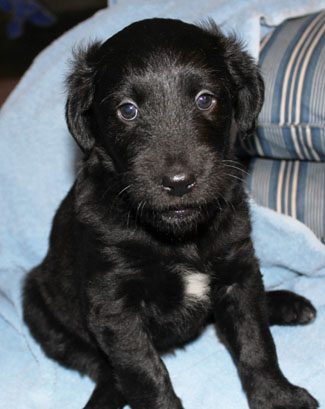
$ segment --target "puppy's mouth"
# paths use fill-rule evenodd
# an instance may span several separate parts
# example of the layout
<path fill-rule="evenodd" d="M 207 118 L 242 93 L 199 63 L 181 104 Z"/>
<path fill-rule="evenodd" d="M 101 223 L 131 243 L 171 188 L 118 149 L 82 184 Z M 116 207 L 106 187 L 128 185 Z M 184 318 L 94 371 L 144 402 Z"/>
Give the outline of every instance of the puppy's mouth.
<path fill-rule="evenodd" d="M 177 236 L 183 236 L 191 233 L 192 232 L 196 232 L 199 227 L 207 222 L 213 215 L 213 213 L 208 204 L 195 204 L 192 205 L 184 204 L 149 209 L 143 213 L 144 219 L 146 222 L 158 232 L 173 234 Z"/>
<path fill-rule="evenodd" d="M 201 214 L 201 210 L 200 207 L 172 207 L 162 210 L 160 213 L 161 217 L 164 221 L 171 222 L 184 222 L 192 220 L 196 218 Z"/>

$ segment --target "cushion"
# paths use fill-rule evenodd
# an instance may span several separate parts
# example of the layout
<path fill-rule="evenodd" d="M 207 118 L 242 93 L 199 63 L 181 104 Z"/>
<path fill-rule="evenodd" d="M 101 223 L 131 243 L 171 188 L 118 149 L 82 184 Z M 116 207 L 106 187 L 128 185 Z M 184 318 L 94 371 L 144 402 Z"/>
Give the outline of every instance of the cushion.
<path fill-rule="evenodd" d="M 320 163 L 307 161 L 291 160 L 275 160 L 260 158 L 254 158 L 250 164 L 250 170 L 247 181 L 249 189 L 257 202 L 261 205 L 269 207 L 279 212 L 293 217 L 301 221 L 311 228 L 317 236 L 325 243 L 325 163 Z"/>
<path fill-rule="evenodd" d="M 281 24 L 262 41 L 259 61 L 266 86 L 265 101 L 259 120 L 256 136 L 245 141 L 243 145 L 244 151 L 252 156 L 285 159 L 295 159 L 317 161 L 325 161 L 325 63 L 325 9 L 324 11 L 293 19 L 287 20 Z"/>

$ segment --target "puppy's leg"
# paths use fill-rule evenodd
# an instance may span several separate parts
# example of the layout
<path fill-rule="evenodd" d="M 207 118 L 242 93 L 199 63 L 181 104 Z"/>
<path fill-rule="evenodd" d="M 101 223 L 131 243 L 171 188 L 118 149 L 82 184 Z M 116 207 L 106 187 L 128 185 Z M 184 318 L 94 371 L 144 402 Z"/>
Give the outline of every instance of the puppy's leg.
<path fill-rule="evenodd" d="M 99 292 L 94 281 L 89 284 L 93 287 L 88 290 L 88 300 L 89 310 L 87 319 L 90 329 L 97 340 L 99 345 L 111 363 L 114 369 L 114 375 L 122 392 L 130 406 L 134 409 L 183 409 L 182 405 L 174 391 L 166 368 L 154 346 L 146 329 L 146 325 L 143 321 L 140 307 L 131 306 L 124 303 L 126 297 L 121 297 L 121 293 L 112 295 L 112 287 L 109 278 L 112 274 L 106 278 L 103 273 L 100 282 L 101 297 L 96 296 Z M 108 282 L 106 291 L 103 283 Z"/>
<path fill-rule="evenodd" d="M 39 342 L 47 356 L 57 361 L 62 365 L 68 368 L 77 370 L 82 374 L 90 376 L 93 380 L 97 381 L 101 368 L 106 365 L 105 358 L 99 349 L 92 346 L 76 334 L 64 327 L 52 313 L 45 301 L 36 279 L 34 279 L 33 274 L 29 274 L 26 279 L 24 287 L 23 300 L 24 319 L 28 326 L 30 331 L 35 339 Z"/>
<path fill-rule="evenodd" d="M 119 390 L 116 385 L 116 381 L 113 375 L 113 370 L 107 370 L 102 373 L 101 378 L 98 382 L 91 396 L 84 409 L 120 409 L 124 407 L 127 403 L 122 394 Z"/>
<path fill-rule="evenodd" d="M 289 291 L 282 290 L 280 291 L 270 291 L 266 293 L 266 298 L 268 315 L 269 325 L 301 325 L 310 323 L 316 318 L 316 310 L 309 300 L 299 295 Z"/>
<path fill-rule="evenodd" d="M 218 329 L 232 352 L 244 388 L 247 393 L 250 409 L 314 409 L 318 407 L 318 403 L 306 390 L 291 384 L 282 373 L 278 364 L 275 346 L 269 328 L 266 300 L 262 279 L 256 262 L 253 256 L 250 258 L 246 257 L 251 246 L 248 242 L 246 247 L 241 244 L 241 249 L 236 251 L 236 259 L 226 260 L 217 273 L 217 278 L 212 283 L 212 294 L 213 308 Z M 225 277 L 226 284 L 222 286 L 220 277 Z"/>
<path fill-rule="evenodd" d="M 101 351 L 94 348 L 89 345 L 75 334 L 73 334 L 64 328 L 51 313 L 44 301 L 40 290 L 37 281 L 33 279 L 32 275 L 29 275 L 26 280 L 24 288 L 24 319 L 28 323 L 30 330 L 35 338 L 39 341 L 44 351 L 49 357 L 54 359 L 64 366 L 78 371 L 91 377 L 97 384 L 93 393 L 85 408 L 86 409 L 119 409 L 125 404 L 125 400 L 116 385 L 112 370 Z"/>

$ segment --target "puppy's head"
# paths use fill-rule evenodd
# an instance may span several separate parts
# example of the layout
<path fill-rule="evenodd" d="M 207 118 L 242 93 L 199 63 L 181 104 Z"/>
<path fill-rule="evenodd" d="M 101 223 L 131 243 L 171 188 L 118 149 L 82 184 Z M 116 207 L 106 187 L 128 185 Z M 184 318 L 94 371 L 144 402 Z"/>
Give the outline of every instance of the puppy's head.
<path fill-rule="evenodd" d="M 263 82 L 256 66 L 234 38 L 226 38 L 212 22 L 202 28 L 176 20 L 160 19 L 151 19 L 132 24 L 102 44 L 96 43 L 77 54 L 73 70 L 68 80 L 67 120 L 70 131 L 83 151 L 88 155 L 100 150 L 104 162 L 110 164 L 110 171 L 115 174 L 131 208 L 147 223 L 154 224 L 155 228 L 183 233 L 208 220 L 211 209 L 227 199 L 241 176 L 237 174 L 233 153 L 234 134 L 245 135 L 253 130 L 263 101 Z"/>

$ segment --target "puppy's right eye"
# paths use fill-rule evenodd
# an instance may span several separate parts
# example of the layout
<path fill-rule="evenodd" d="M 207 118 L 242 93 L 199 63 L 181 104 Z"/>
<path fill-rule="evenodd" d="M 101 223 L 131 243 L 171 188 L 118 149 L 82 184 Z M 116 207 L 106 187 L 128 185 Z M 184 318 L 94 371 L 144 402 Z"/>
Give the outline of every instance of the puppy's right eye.
<path fill-rule="evenodd" d="M 118 107 L 117 113 L 120 118 L 127 121 L 131 121 L 135 119 L 138 115 L 138 109 L 136 105 L 130 102 L 126 102 L 128 103 L 124 103 Z"/>

